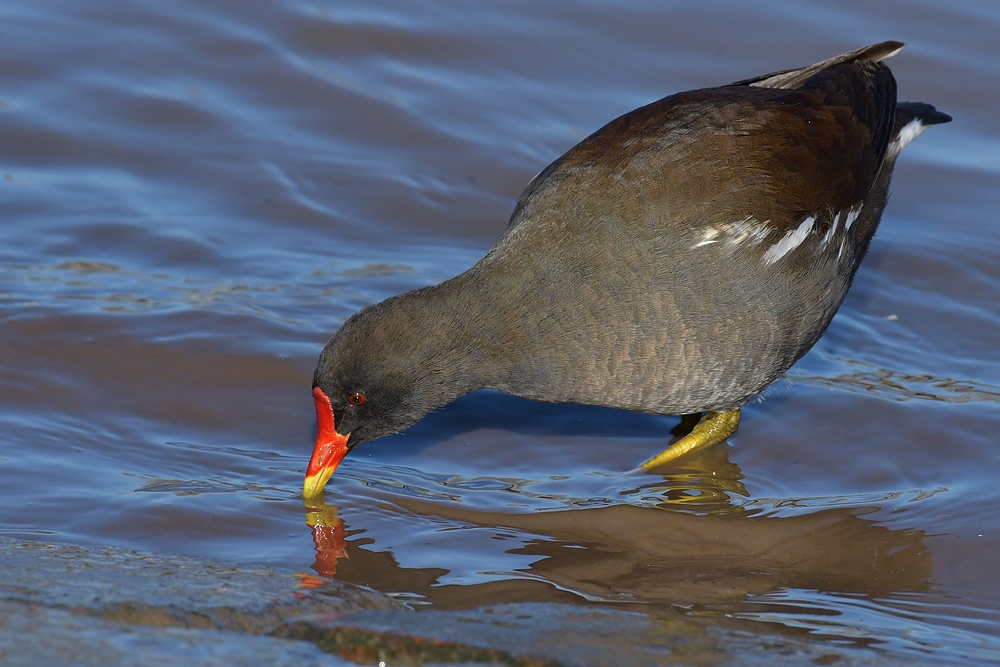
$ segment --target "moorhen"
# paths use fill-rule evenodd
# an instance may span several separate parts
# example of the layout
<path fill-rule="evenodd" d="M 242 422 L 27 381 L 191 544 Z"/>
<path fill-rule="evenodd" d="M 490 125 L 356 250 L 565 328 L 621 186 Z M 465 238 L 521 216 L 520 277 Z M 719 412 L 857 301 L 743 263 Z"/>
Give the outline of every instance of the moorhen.
<path fill-rule="evenodd" d="M 737 428 L 741 406 L 785 372 L 819 340 L 841 304 L 880 221 L 897 155 L 928 126 L 952 120 L 925 103 L 896 103 L 896 82 L 882 60 L 897 53 L 904 44 L 888 40 L 816 64 L 716 87 L 675 94 L 620 116 L 578 144 L 536 176 L 521 195 L 504 234 L 479 263 L 457 277 L 370 305 L 349 318 L 322 351 L 312 384 L 319 431 L 303 487 L 306 498 L 318 495 L 346 453 L 366 441 L 407 428 L 428 413 L 471 391 L 490 388 L 532 400 L 605 406 L 661 415 L 704 414 L 692 432 L 643 465 L 657 466 L 687 452 L 726 440 Z"/>

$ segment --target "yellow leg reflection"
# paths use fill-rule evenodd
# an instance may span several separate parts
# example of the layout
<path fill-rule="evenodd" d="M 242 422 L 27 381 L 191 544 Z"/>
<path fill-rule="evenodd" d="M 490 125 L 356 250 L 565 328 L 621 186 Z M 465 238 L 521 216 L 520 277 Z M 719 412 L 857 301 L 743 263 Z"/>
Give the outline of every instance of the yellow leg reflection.
<path fill-rule="evenodd" d="M 738 409 L 719 412 L 706 412 L 701 418 L 690 433 L 656 456 L 641 465 L 642 469 L 649 469 L 674 460 L 684 455 L 699 449 L 703 449 L 724 441 L 737 430 L 740 419 L 740 410 Z"/>
<path fill-rule="evenodd" d="M 740 468 L 728 459 L 730 449 L 723 447 L 707 449 L 698 455 L 683 458 L 650 474 L 634 478 L 641 486 L 622 489 L 623 495 L 641 500 L 643 505 L 667 509 L 682 509 L 715 515 L 743 513 L 742 504 L 749 497 Z"/>
<path fill-rule="evenodd" d="M 307 588 L 316 588 L 336 574 L 336 567 L 339 560 L 347 557 L 347 534 L 345 525 L 337 515 L 339 508 L 328 505 L 318 497 L 303 500 L 306 508 L 306 523 L 311 527 L 316 553 L 316 560 L 312 567 L 323 579 L 309 575 L 300 575 L 300 586 Z"/>

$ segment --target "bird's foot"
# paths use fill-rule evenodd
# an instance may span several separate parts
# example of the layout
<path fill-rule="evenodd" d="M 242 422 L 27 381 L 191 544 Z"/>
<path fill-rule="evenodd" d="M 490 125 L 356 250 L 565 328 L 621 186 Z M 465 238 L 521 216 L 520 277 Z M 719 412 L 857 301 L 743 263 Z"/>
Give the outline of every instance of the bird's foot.
<path fill-rule="evenodd" d="M 701 418 L 690 433 L 682 438 L 659 454 L 641 465 L 641 469 L 650 469 L 678 458 L 693 451 L 706 448 L 724 441 L 736 431 L 740 420 L 740 409 L 717 412 L 706 412 Z"/>

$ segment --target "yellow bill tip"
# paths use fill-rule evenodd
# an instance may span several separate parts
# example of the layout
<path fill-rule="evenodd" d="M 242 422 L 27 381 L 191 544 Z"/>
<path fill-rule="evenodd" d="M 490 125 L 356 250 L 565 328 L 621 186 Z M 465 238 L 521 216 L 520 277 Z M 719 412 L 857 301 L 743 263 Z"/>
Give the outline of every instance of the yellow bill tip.
<path fill-rule="evenodd" d="M 303 497 L 308 499 L 317 496 L 322 492 L 335 470 L 336 466 L 330 466 L 320 470 L 316 473 L 305 477 L 303 489 Z"/>

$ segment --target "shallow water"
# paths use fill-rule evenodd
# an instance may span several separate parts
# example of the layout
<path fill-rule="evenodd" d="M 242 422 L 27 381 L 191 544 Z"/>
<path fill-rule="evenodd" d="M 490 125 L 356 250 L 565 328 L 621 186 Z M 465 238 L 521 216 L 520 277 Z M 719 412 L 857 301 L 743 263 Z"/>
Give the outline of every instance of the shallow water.
<path fill-rule="evenodd" d="M 521 600 L 607 605 L 767 632 L 788 632 L 920 659 L 1000 661 L 1000 529 L 996 427 L 1000 418 L 1000 138 L 995 111 L 1000 105 L 1000 14 L 991 3 L 638 3 L 427 3 L 41 2 L 10 1 L 0 6 L 0 434 L 0 532 L 276 565 L 371 586 L 419 607 L 450 609 Z M 731 442 L 682 462 L 665 475 L 633 474 L 632 467 L 660 449 L 677 419 L 582 407 L 544 405 L 485 391 L 467 396 L 403 433 L 365 445 L 345 461 L 319 502 L 303 505 L 301 484 L 315 425 L 309 388 L 314 362 L 324 342 L 355 309 L 401 291 L 440 281 L 472 265 L 501 233 L 520 190 L 537 171 L 605 121 L 666 94 L 802 65 L 884 38 L 910 43 L 892 62 L 902 99 L 930 102 L 956 119 L 921 136 L 902 154 L 882 227 L 843 307 L 821 342 L 759 401 L 749 405 Z"/>

